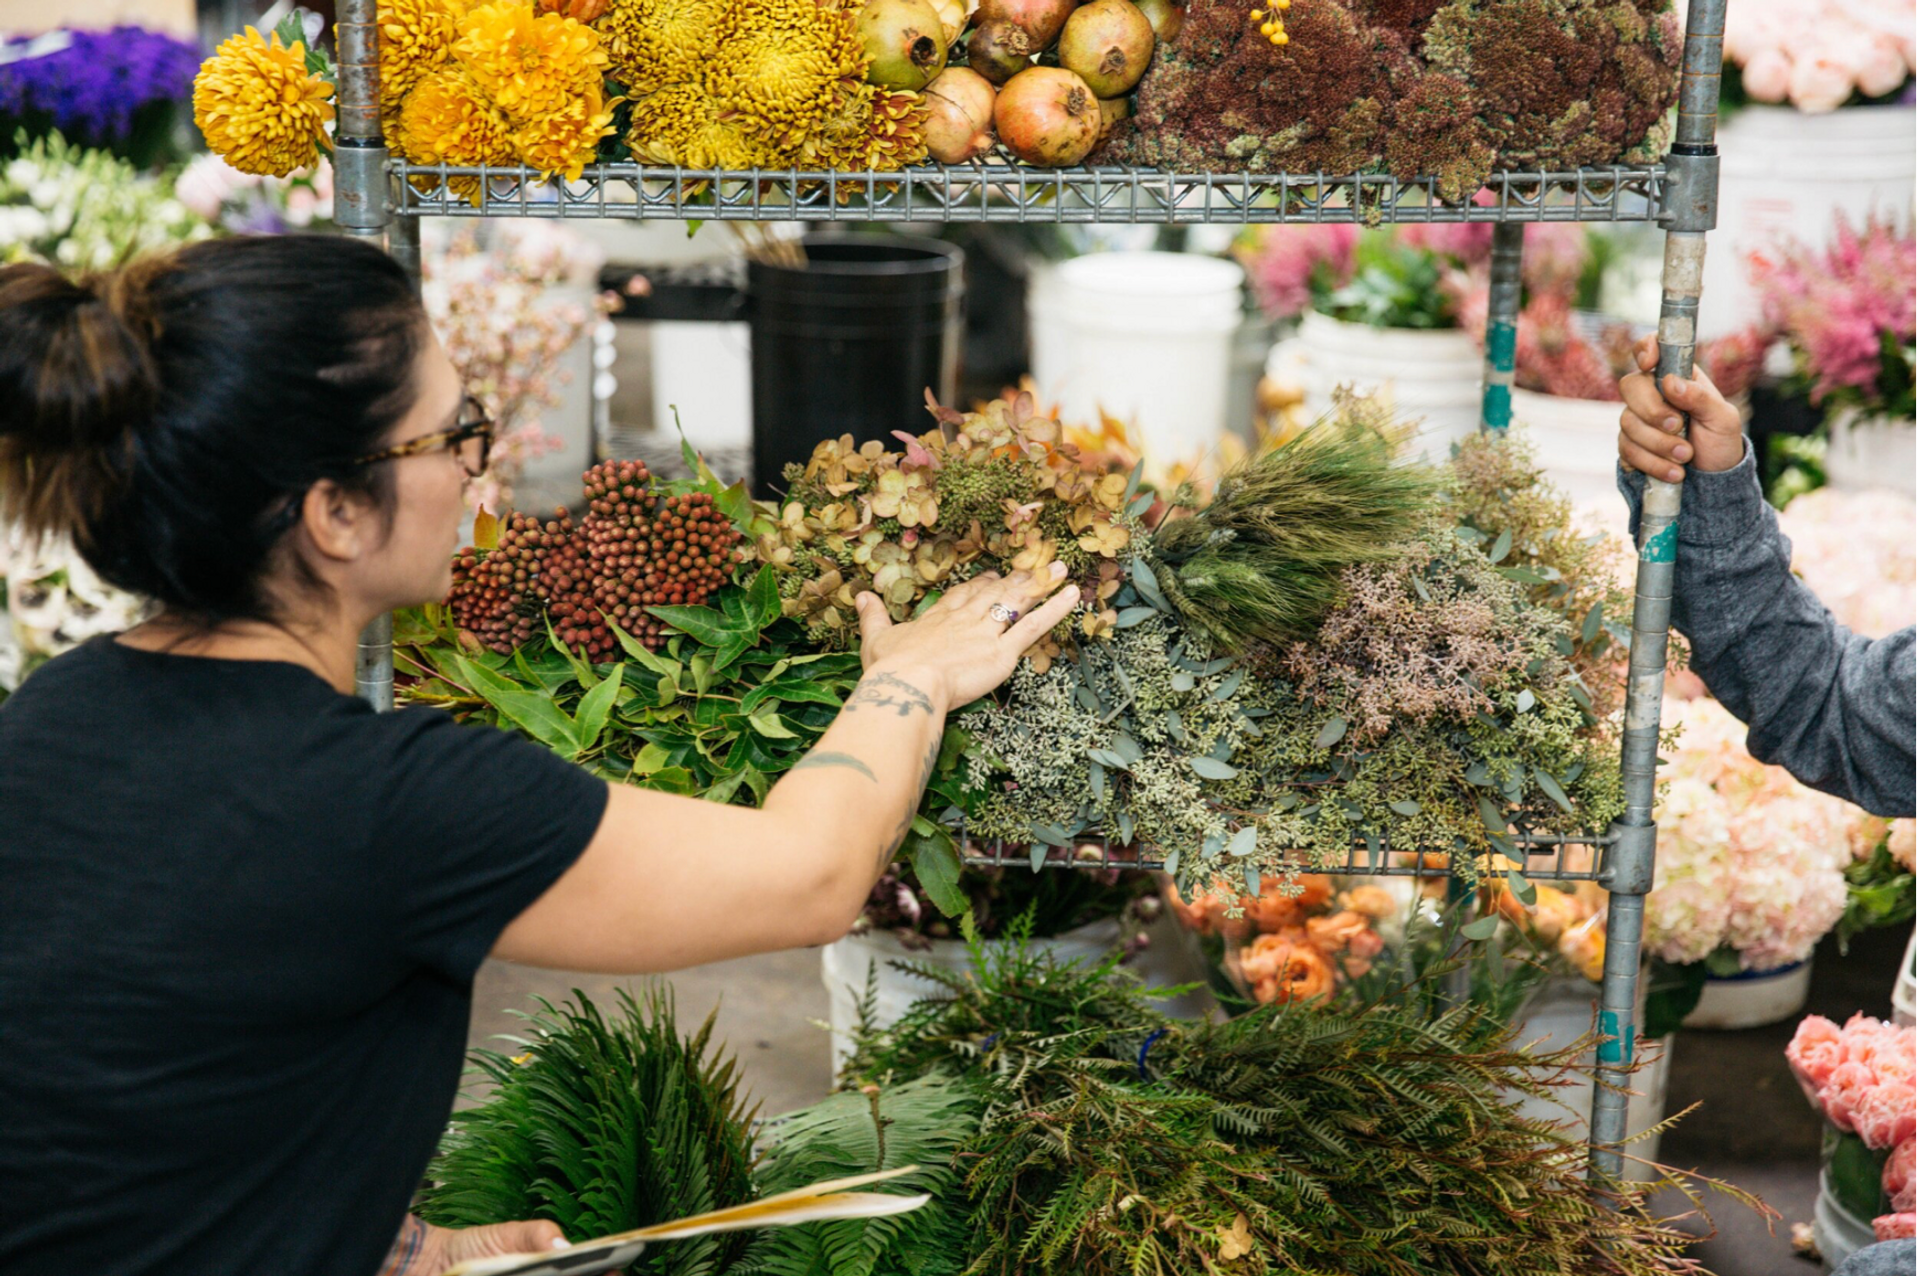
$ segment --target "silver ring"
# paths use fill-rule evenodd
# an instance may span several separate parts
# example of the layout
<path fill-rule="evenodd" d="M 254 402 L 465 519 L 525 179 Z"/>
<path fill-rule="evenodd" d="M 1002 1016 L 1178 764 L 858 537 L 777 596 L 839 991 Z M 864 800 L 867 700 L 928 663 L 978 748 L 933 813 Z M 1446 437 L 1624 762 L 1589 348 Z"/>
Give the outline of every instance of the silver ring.
<path fill-rule="evenodd" d="M 1009 608 L 1005 604 L 996 602 L 989 607 L 988 614 L 991 619 L 1001 623 L 1010 625 L 1018 619 L 1020 613 L 1016 610 Z"/>

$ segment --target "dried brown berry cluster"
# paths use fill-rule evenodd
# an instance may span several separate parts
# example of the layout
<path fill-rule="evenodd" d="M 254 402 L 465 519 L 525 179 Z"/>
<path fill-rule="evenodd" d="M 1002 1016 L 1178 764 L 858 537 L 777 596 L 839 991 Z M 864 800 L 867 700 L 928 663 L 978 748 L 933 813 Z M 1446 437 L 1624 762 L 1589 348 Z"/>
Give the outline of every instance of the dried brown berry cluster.
<path fill-rule="evenodd" d="M 592 606 L 655 650 L 665 641 L 667 627 L 645 610 L 656 605 L 697 605 L 730 580 L 739 535 L 705 492 L 657 496 L 647 467 L 639 461 L 609 461 L 588 470 L 584 477 L 589 512 L 581 528 L 592 571 Z"/>
<path fill-rule="evenodd" d="M 491 551 L 468 547 L 454 560 L 454 585 L 446 600 L 456 626 L 472 643 L 505 655 L 531 639 L 550 622 L 557 638 L 570 649 L 593 660 L 611 659 L 619 649 L 609 621 L 656 650 L 666 641 L 667 627 L 645 610 L 656 605 L 698 605 L 731 579 L 739 535 L 706 493 L 660 495 L 644 462 L 619 460 L 595 466 L 582 476 L 589 511 L 578 527 L 563 509 L 545 522 L 522 513 L 508 516 Z"/>

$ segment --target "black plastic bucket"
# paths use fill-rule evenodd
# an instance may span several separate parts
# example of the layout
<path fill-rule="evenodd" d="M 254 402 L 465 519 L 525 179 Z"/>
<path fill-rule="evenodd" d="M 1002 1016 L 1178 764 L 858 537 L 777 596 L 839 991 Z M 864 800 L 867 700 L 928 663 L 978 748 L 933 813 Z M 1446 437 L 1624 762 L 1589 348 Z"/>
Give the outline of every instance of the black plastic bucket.
<path fill-rule="evenodd" d="M 939 241 L 895 235 L 808 235 L 801 240 L 808 259 L 804 269 L 749 262 L 747 291 L 751 338 L 754 473 L 757 492 L 764 497 L 785 489 L 784 466 L 806 462 L 818 442 L 850 433 L 859 441 L 878 439 L 897 447 L 891 433 L 900 429 L 917 435 L 934 427 L 925 409 L 926 390 L 951 405 L 956 389 L 962 332 L 963 252 Z"/>

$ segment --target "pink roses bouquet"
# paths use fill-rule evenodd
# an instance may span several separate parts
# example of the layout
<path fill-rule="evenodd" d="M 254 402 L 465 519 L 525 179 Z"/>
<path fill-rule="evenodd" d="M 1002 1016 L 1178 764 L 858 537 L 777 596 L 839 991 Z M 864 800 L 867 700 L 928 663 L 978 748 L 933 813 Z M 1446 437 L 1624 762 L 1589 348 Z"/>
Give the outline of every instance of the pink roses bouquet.
<path fill-rule="evenodd" d="M 1879 1240 L 1915 1235 L 1916 1031 L 1857 1013 L 1843 1028 L 1820 1015 L 1805 1018 L 1785 1051 L 1792 1073 L 1811 1102 L 1840 1133 L 1857 1137 L 1870 1150 L 1887 1153 L 1880 1182 L 1889 1210 L 1873 1220 Z"/>

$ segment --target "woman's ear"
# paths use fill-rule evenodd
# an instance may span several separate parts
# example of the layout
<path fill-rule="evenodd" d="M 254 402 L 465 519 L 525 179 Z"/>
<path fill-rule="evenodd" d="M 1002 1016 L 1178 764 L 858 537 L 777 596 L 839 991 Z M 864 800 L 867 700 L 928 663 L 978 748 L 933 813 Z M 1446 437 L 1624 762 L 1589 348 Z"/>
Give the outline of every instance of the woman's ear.
<path fill-rule="evenodd" d="M 380 541 L 381 526 L 377 507 L 364 494 L 352 491 L 330 479 L 322 479 L 309 488 L 303 499 L 300 524 L 313 547 L 324 559 L 344 563 L 355 561 L 376 548 Z"/>

